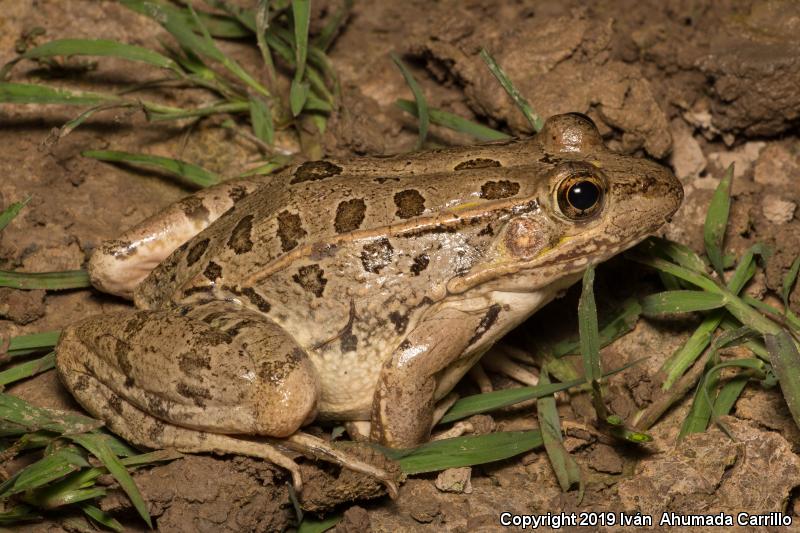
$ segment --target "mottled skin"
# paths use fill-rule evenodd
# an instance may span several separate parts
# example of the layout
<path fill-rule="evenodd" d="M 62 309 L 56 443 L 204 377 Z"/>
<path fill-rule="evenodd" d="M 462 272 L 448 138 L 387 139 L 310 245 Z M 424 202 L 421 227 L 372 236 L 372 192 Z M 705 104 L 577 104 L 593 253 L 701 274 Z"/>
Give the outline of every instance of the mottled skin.
<path fill-rule="evenodd" d="M 669 171 L 656 163 L 609 152 L 589 119 L 575 114 L 553 116 L 535 138 L 390 157 L 304 163 L 262 183 L 242 180 L 200 192 L 101 248 L 89 265 L 95 286 L 134 299 L 138 311 L 92 318 L 67 329 L 57 349 L 58 368 L 66 385 L 86 408 L 132 441 L 147 446 L 172 446 L 189 450 L 242 451 L 235 443 L 253 440 L 223 435 L 289 436 L 314 419 L 371 422 L 371 439 L 393 447 L 414 446 L 428 439 L 435 405 L 492 344 L 578 278 L 588 263 L 597 263 L 629 247 L 665 223 L 682 201 L 682 187 Z M 565 187 L 577 179 L 592 179 L 604 193 L 592 210 L 577 215 L 563 206 Z"/>

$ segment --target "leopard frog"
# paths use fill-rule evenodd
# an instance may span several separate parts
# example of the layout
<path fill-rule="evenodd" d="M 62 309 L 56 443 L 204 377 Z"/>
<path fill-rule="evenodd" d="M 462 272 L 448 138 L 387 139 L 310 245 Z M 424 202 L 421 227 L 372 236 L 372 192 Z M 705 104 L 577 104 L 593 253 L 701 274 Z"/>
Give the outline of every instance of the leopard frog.
<path fill-rule="evenodd" d="M 492 344 L 577 280 L 588 264 L 600 262 L 633 245 L 663 225 L 680 205 L 684 192 L 671 171 L 649 160 L 614 153 L 606 148 L 593 122 L 581 114 L 550 117 L 542 131 L 532 138 L 393 156 L 305 162 L 267 179 L 230 181 L 190 196 L 98 248 L 88 263 L 92 282 L 97 289 L 134 299 L 136 310 L 93 317 L 65 329 L 56 351 L 60 378 L 81 404 L 116 432 L 137 445 L 195 451 L 235 452 L 265 457 L 290 468 L 280 446 L 306 447 L 346 464 L 355 465 L 298 430 L 314 420 L 370 421 L 370 439 L 390 447 L 411 447 L 429 439 L 435 406 Z"/>

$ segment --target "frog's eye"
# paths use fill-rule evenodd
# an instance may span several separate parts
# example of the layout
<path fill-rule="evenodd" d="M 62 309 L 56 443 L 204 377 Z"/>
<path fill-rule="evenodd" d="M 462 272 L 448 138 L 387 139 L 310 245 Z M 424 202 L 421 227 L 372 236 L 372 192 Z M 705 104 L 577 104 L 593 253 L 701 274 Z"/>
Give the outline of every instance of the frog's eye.
<path fill-rule="evenodd" d="M 592 175 L 580 175 L 564 179 L 559 185 L 557 191 L 557 199 L 559 208 L 565 217 L 575 220 L 580 220 L 588 218 L 598 212 L 603 202 L 603 183 L 596 177 Z"/>

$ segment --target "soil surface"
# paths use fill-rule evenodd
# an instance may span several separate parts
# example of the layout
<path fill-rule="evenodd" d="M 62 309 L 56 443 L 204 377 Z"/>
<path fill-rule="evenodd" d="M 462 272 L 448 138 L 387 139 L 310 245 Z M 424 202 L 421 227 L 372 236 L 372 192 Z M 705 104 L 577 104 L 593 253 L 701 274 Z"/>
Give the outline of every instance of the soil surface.
<path fill-rule="evenodd" d="M 358 1 L 330 53 L 343 93 L 323 139 L 326 154 L 342 156 L 411 151 L 416 139 L 415 119 L 395 108 L 394 100 L 413 96 L 388 54 L 396 52 L 411 66 L 431 105 L 524 136 L 532 130 L 478 57 L 481 47 L 489 49 L 533 107 L 543 116 L 572 111 L 589 114 L 614 150 L 656 158 L 672 167 L 685 186 L 685 204 L 661 234 L 703 252 L 702 226 L 708 202 L 726 166 L 735 162 L 734 200 L 726 244 L 737 257 L 758 241 L 775 251 L 761 274 L 745 290 L 776 302 L 783 275 L 800 250 L 800 138 L 800 3 L 793 0 L 543 0 L 538 2 L 475 0 Z M 777 388 L 768 389 L 750 384 L 725 422 L 733 439 L 718 429 L 690 437 L 676 447 L 676 436 L 690 404 L 686 398 L 651 429 L 656 441 L 640 448 L 612 445 L 583 430 L 569 433 L 564 444 L 581 466 L 586 483 L 582 501 L 575 490 L 562 494 L 544 451 L 535 451 L 500 463 L 408 479 L 394 502 L 387 497 L 342 504 L 335 510 L 345 514 L 335 531 L 495 531 L 502 511 L 523 514 L 602 511 L 650 514 L 657 525 L 662 513 L 785 512 L 800 525 L 800 503 L 794 498 L 800 481 L 800 435 Z M 0 109 L 0 208 L 31 195 L 29 206 L 0 234 L 0 269 L 34 272 L 81 268 L 98 244 L 191 192 L 158 174 L 111 166 L 81 156 L 82 150 L 107 148 L 177 157 L 232 176 L 258 156 L 252 145 L 218 127 L 220 121 L 151 125 L 140 112 L 102 112 L 55 144 L 49 133 L 76 115 L 75 108 L 1 104 Z M 160 531 L 280 531 L 297 526 L 284 471 L 260 461 L 236 457 L 193 456 L 135 474 Z M 157 24 L 109 0 L 0 0 L 0 65 L 13 58 L 18 40 L 101 37 L 155 48 L 166 35 Z M 650 359 L 610 379 L 608 404 L 626 418 L 653 401 L 656 371 L 699 323 L 698 315 L 666 319 L 641 319 L 632 333 L 602 350 L 604 368 L 613 368 L 643 356 Z M 125 301 L 88 290 L 51 292 L 0 290 L 0 334 L 1 338 L 60 328 L 86 316 L 131 308 Z M 71 60 L 58 70 L 22 62 L 10 79 L 107 91 L 160 78 L 157 71 L 106 58 L 95 61 Z M 661 290 L 657 275 L 619 257 L 598 269 L 596 288 L 601 315 L 631 297 Z M 574 287 L 565 297 L 546 307 L 511 335 L 508 344 L 556 340 L 574 332 L 578 291 Z M 41 405 L 77 409 L 51 371 L 12 388 L 12 392 Z M 344 473 L 306 463 L 309 497 L 323 499 L 333 483 L 352 488 Z M 532 429 L 537 420 L 528 407 L 493 416 L 489 422 L 499 430 Z M 114 491 L 100 503 L 133 530 L 144 529 L 125 497 Z M 169 104 L 192 106 L 209 100 L 202 91 L 153 91 L 146 94 Z M 574 396 L 558 406 L 565 419 L 591 424 L 593 414 L 585 397 Z M 260 71 L 257 50 L 232 41 L 223 47 L 251 71 Z M 24 531 L 74 530 L 66 516 L 53 512 L 46 522 L 18 528 Z M 470 138 L 433 126 L 430 143 L 469 143 Z M 313 33 L 339 4 L 314 1 Z M 495 386 L 519 386 L 508 378 L 489 373 Z M 800 287 L 789 296 L 793 310 L 800 313 Z M 477 392 L 473 382 L 464 382 L 462 393 Z M 561 529 L 620 531 L 615 527 Z M 747 356 L 732 349 L 725 357 Z"/>

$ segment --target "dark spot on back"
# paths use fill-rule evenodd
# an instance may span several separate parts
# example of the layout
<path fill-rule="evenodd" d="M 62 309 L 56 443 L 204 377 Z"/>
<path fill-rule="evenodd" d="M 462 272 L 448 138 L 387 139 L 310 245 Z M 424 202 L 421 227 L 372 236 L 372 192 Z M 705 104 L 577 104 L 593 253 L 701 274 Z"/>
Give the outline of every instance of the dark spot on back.
<path fill-rule="evenodd" d="M 190 196 L 185 198 L 178 203 L 179 206 L 189 219 L 193 221 L 198 221 L 207 222 L 209 219 L 210 212 L 203 204 L 201 199 L 195 196 Z"/>
<path fill-rule="evenodd" d="M 340 349 L 342 353 L 357 351 L 358 340 L 357 337 L 353 334 L 351 330 L 346 330 L 340 337 Z"/>
<path fill-rule="evenodd" d="M 492 304 L 489 308 L 484 316 L 481 320 L 475 332 L 467 345 L 468 347 L 478 342 L 481 338 L 496 322 L 502 307 L 498 304 Z"/>
<path fill-rule="evenodd" d="M 191 266 L 199 260 L 205 252 L 209 244 L 209 239 L 206 238 L 199 241 L 190 247 L 186 256 L 187 265 Z"/>
<path fill-rule="evenodd" d="M 453 170 L 457 171 L 470 169 L 485 168 L 500 167 L 502 166 L 500 162 L 495 160 L 484 158 L 478 158 L 470 160 L 464 161 L 456 165 Z"/>
<path fill-rule="evenodd" d="M 72 388 L 74 392 L 79 392 L 85 390 L 89 387 L 89 377 L 85 374 L 79 374 L 74 383 L 73 384 Z"/>
<path fill-rule="evenodd" d="M 271 308 L 270 304 L 258 293 L 251 287 L 247 287 L 241 291 L 244 296 L 263 313 L 268 313 Z"/>
<path fill-rule="evenodd" d="M 425 207 L 424 206 L 425 199 L 417 190 L 411 189 L 397 192 L 394 196 L 394 201 L 397 207 L 396 216 L 405 219 L 421 215 L 424 211 Z"/>
<path fill-rule="evenodd" d="M 211 370 L 211 358 L 207 355 L 189 352 L 178 355 L 178 362 L 180 370 L 185 374 L 189 376 L 195 376 L 203 370 Z"/>
<path fill-rule="evenodd" d="M 415 276 L 418 276 L 422 271 L 426 269 L 429 264 L 429 256 L 424 253 L 417 255 L 413 260 L 413 263 L 410 270 Z"/>
<path fill-rule="evenodd" d="M 149 392 L 145 392 L 145 399 L 147 406 L 147 412 L 159 418 L 166 419 L 169 417 L 169 412 L 168 403 L 158 395 Z"/>
<path fill-rule="evenodd" d="M 160 440 L 163 435 L 165 428 L 165 424 L 161 421 L 155 418 L 151 417 L 149 420 L 150 426 L 148 430 L 148 435 L 151 440 L 151 445 L 155 445 L 157 446 Z"/>
<path fill-rule="evenodd" d="M 480 194 L 481 198 L 491 200 L 507 198 L 516 195 L 520 189 L 519 183 L 513 182 L 506 180 L 502 180 L 498 181 L 488 181 L 482 185 Z"/>
<path fill-rule="evenodd" d="M 301 239 L 308 234 L 302 226 L 300 215 L 285 210 L 277 215 L 278 228 L 277 233 L 280 239 L 283 251 L 286 252 L 296 247 Z"/>
<path fill-rule="evenodd" d="M 130 350 L 130 346 L 125 342 L 119 339 L 115 339 L 114 354 L 119 368 L 123 375 L 130 376 L 132 373 L 133 368 L 128 357 L 128 354 Z"/>
<path fill-rule="evenodd" d="M 320 180 L 341 174 L 342 168 L 328 161 L 313 161 L 304 163 L 297 168 L 294 175 L 295 176 L 289 183 L 294 184 L 303 182 Z"/>
<path fill-rule="evenodd" d="M 215 281 L 217 279 L 221 277 L 222 271 L 222 267 L 215 262 L 211 261 L 204 270 L 203 275 L 211 281 Z"/>
<path fill-rule="evenodd" d="M 362 264 L 365 270 L 372 273 L 377 273 L 391 262 L 393 254 L 393 248 L 387 238 L 381 238 L 364 245 L 361 255 Z"/>
<path fill-rule="evenodd" d="M 400 334 L 404 333 L 408 325 L 409 321 L 408 315 L 404 315 L 397 311 L 392 311 L 389 315 L 390 321 L 394 324 L 396 332 Z"/>
<path fill-rule="evenodd" d="M 123 407 L 123 400 L 119 396 L 115 394 L 111 394 L 108 399 L 108 403 L 111 409 L 120 416 L 124 416 Z"/>
<path fill-rule="evenodd" d="M 178 382 L 176 386 L 176 390 L 179 395 L 191 400 L 198 407 L 205 408 L 206 404 L 206 401 L 211 399 L 211 394 L 208 389 L 183 382 Z"/>
<path fill-rule="evenodd" d="M 251 238 L 253 215 L 247 215 L 240 220 L 236 225 L 233 230 L 228 241 L 228 246 L 233 249 L 236 254 L 240 254 L 248 252 L 252 249 L 253 245 Z"/>
<path fill-rule="evenodd" d="M 365 217 L 366 205 L 363 199 L 352 199 L 341 202 L 337 208 L 334 225 L 336 232 L 340 234 L 343 233 L 353 231 L 359 228 Z"/>
<path fill-rule="evenodd" d="M 324 277 L 324 270 L 316 264 L 299 267 L 298 274 L 294 274 L 292 279 L 297 283 L 305 290 L 313 294 L 317 297 L 322 297 L 327 281 Z"/>
<path fill-rule="evenodd" d="M 234 186 L 228 193 L 229 197 L 234 203 L 240 200 L 248 194 L 247 189 L 242 186 Z"/>

